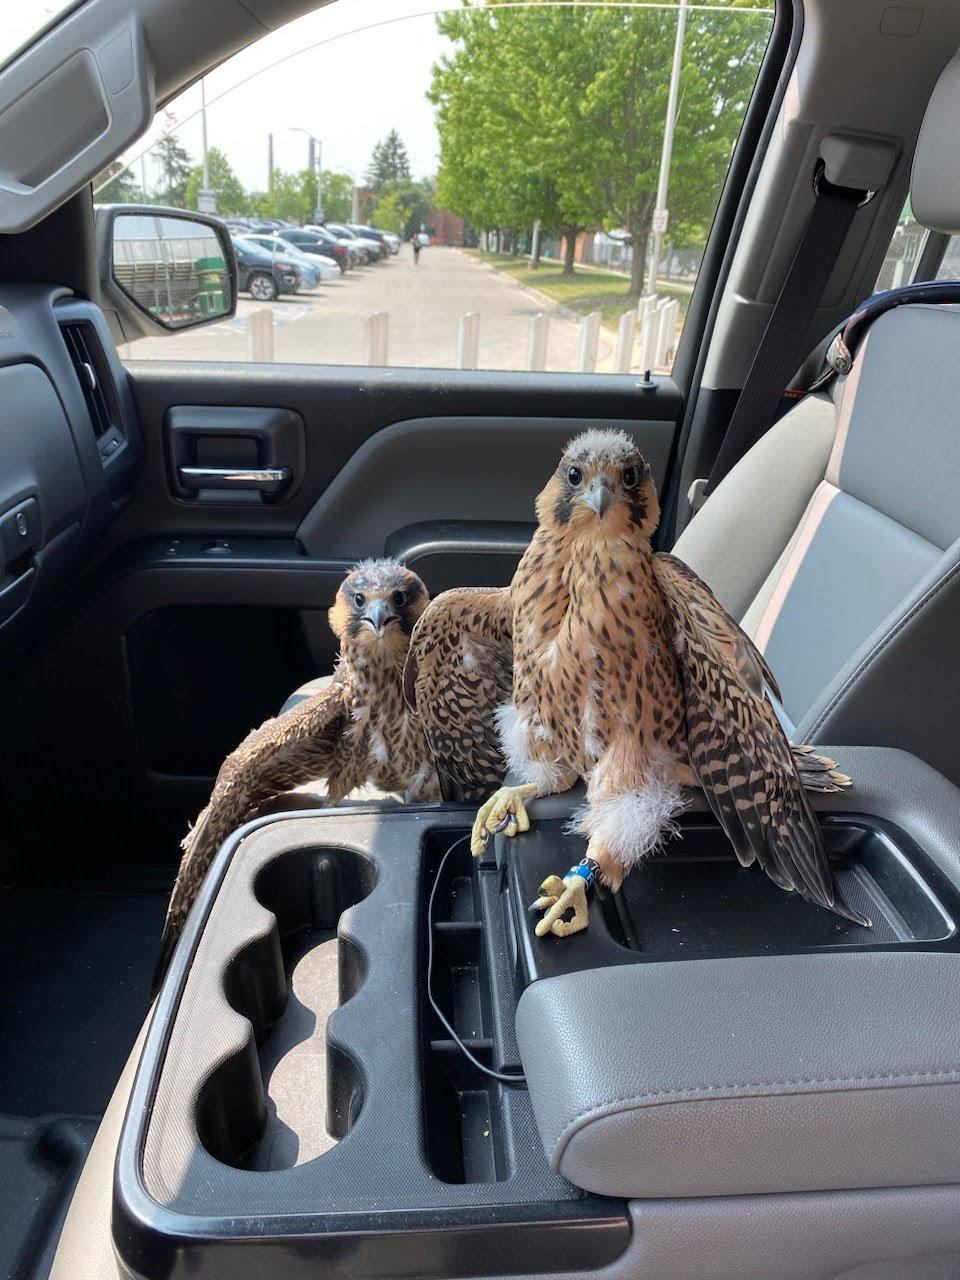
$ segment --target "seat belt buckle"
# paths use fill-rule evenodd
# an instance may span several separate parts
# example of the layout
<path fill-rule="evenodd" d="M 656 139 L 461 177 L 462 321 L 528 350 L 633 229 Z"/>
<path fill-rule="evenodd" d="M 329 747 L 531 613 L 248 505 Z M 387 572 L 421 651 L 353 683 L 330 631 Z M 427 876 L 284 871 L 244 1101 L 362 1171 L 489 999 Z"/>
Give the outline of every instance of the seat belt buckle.
<path fill-rule="evenodd" d="M 698 512 L 704 505 L 708 497 L 706 490 L 709 478 L 703 477 L 694 480 L 690 486 L 687 496 L 688 503 L 694 513 Z"/>

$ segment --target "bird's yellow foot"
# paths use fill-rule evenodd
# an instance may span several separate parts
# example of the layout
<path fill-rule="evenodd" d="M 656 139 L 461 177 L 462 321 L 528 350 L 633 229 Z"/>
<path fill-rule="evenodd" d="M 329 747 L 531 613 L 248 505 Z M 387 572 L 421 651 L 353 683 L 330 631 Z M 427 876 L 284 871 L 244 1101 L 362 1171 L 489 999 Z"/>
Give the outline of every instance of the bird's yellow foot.
<path fill-rule="evenodd" d="M 487 838 L 502 828 L 505 834 L 512 837 L 518 833 L 530 831 L 530 821 L 523 802 L 537 795 L 538 789 L 534 784 L 500 788 L 480 809 L 474 823 L 471 841 L 471 852 L 474 857 L 480 856 L 485 849 Z"/>
<path fill-rule="evenodd" d="M 574 869 L 563 879 L 555 875 L 549 876 L 540 886 L 540 895 L 530 907 L 530 911 L 546 911 L 534 929 L 539 938 L 550 934 L 562 938 L 584 930 L 588 924 L 587 888 L 589 881 L 580 874 L 578 869 Z M 573 915 L 569 921 L 563 918 L 572 907 Z"/>

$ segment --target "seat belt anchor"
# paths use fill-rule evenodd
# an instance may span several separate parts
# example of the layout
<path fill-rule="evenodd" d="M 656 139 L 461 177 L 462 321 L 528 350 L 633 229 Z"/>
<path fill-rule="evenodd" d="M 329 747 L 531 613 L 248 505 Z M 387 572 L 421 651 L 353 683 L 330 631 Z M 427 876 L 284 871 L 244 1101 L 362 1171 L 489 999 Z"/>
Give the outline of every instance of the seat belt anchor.
<path fill-rule="evenodd" d="M 706 501 L 708 496 L 706 491 L 708 480 L 705 476 L 694 480 L 688 489 L 687 499 L 692 511 L 695 513 L 699 511 Z"/>

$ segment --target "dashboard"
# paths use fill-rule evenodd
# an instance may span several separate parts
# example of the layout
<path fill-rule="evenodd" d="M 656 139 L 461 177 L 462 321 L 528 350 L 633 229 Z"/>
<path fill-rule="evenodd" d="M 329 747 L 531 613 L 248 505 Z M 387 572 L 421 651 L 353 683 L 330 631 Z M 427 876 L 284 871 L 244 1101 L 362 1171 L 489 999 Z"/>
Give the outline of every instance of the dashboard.
<path fill-rule="evenodd" d="M 132 397 L 105 318 L 97 307 L 53 285 L 12 285 L 0 289 L 0 659 L 22 651 L 66 596 L 107 526 L 131 496 L 136 462 L 143 451 Z"/>

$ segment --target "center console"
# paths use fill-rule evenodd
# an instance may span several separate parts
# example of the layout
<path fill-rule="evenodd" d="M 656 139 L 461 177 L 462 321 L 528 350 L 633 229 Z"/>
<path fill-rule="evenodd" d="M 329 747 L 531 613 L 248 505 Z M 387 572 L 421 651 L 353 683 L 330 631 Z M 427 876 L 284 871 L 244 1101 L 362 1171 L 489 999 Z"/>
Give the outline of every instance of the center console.
<path fill-rule="evenodd" d="M 264 818 L 233 836 L 211 870 L 155 1009 L 119 1147 L 113 1217 L 114 1244 L 127 1275 L 141 1277 L 442 1277 L 630 1273 L 652 1246 L 636 1210 L 643 1198 L 800 1193 L 836 1188 L 960 1183 L 951 1113 L 960 1114 L 960 938 L 960 809 L 957 792 L 924 765 L 898 752 L 847 749 L 839 754 L 857 789 L 821 802 L 825 838 L 847 896 L 875 922 L 867 931 L 778 890 L 758 870 L 742 870 L 712 819 L 693 804 L 676 842 L 628 879 L 621 894 L 593 900 L 589 930 L 570 939 L 536 939 L 527 907 L 542 878 L 579 860 L 583 842 L 563 831 L 574 797 L 556 797 L 532 807 L 533 831 L 511 842 L 501 836 L 474 862 L 466 838 L 473 812 L 451 806 L 332 810 Z"/>

